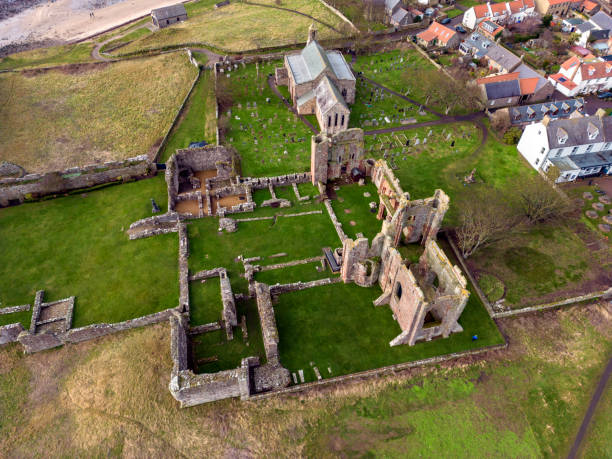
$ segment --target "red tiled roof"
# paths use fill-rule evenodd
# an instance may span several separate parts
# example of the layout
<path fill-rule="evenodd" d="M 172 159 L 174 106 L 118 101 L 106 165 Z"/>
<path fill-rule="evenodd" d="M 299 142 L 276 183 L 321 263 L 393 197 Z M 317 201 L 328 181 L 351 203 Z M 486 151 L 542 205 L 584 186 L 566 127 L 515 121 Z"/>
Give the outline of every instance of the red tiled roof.
<path fill-rule="evenodd" d="M 577 86 L 574 82 L 570 80 L 565 76 L 561 74 L 553 74 L 548 77 L 552 79 L 558 83 L 571 90 L 573 90 Z"/>
<path fill-rule="evenodd" d="M 514 73 L 509 73 L 490 76 L 477 79 L 477 84 L 485 84 L 499 82 L 510 81 L 519 79 L 520 72 L 512 72 Z"/>
<path fill-rule="evenodd" d="M 438 39 L 439 42 L 445 44 L 457 33 L 451 29 L 446 27 L 440 23 L 434 22 L 429 27 L 427 30 L 418 34 L 417 37 L 422 40 L 428 42 L 432 41 L 434 39 Z"/>
<path fill-rule="evenodd" d="M 589 0 L 584 0 L 583 4 L 584 8 L 586 11 L 590 11 L 597 7 L 598 5 L 598 4 Z"/>
<path fill-rule="evenodd" d="M 608 78 L 612 77 L 612 63 L 601 61 L 597 62 L 583 63 L 580 68 L 582 79 L 586 80 L 602 78 Z"/>
<path fill-rule="evenodd" d="M 496 13 L 503 14 L 507 13 L 506 4 L 507 3 L 493 3 L 495 4 L 490 4 L 491 10 L 493 14 L 494 16 L 495 14 Z"/>
<path fill-rule="evenodd" d="M 562 67 L 565 71 L 573 67 L 578 64 L 580 64 L 580 60 L 576 57 L 572 56 L 561 64 L 561 69 Z"/>
<path fill-rule="evenodd" d="M 488 7 L 486 3 L 474 6 L 474 11 L 476 18 L 482 18 L 487 16 L 488 12 Z"/>
<path fill-rule="evenodd" d="M 548 0 L 549 5 L 556 5 L 568 2 L 568 0 Z"/>
<path fill-rule="evenodd" d="M 519 80 L 521 95 L 533 94 L 535 92 L 539 79 L 537 78 L 525 78 Z"/>

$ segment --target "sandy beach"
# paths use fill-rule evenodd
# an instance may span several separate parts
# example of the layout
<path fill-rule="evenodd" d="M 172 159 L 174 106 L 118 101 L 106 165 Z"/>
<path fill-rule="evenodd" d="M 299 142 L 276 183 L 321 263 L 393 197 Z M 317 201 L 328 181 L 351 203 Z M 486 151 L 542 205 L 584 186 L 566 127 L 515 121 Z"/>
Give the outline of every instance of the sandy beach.
<path fill-rule="evenodd" d="M 27 9 L 16 15 L 0 22 L 0 48 L 9 45 L 42 41 L 68 42 L 85 38 L 150 13 L 151 9 L 174 4 L 177 0 L 127 0 L 118 2 L 94 0 L 56 0 Z M 94 18 L 89 17 L 93 10 Z"/>

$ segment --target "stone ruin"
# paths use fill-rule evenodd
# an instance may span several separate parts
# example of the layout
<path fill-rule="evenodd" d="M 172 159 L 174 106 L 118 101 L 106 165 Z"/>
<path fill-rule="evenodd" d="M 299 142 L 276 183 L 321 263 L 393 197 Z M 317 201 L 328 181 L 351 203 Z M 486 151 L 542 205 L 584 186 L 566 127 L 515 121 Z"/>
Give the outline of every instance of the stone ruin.
<path fill-rule="evenodd" d="M 436 236 L 449 203 L 448 196 L 441 190 L 436 190 L 434 197 L 423 200 L 410 201 L 407 194 L 403 192 L 397 180 L 384 161 L 378 161 L 374 167 L 373 179 L 379 190 L 382 211 L 377 215 L 383 219 L 381 232 L 377 234 L 370 245 L 367 238 L 344 239 L 341 263 L 341 276 L 344 283 L 353 282 L 364 287 L 372 287 L 377 281 L 383 293 L 374 303 L 377 307 L 388 303 L 403 332 L 390 342 L 391 346 L 403 344 L 414 345 L 416 341 L 427 340 L 440 336 L 448 337 L 450 333 L 462 331 L 458 321 L 469 297 L 466 281 L 457 266 L 453 266 L 435 241 Z M 409 243 L 421 241 L 425 249 L 417 264 L 411 265 L 402 258 L 397 247 L 403 237 Z"/>
<path fill-rule="evenodd" d="M 322 133 L 311 138 L 311 176 L 312 184 L 325 183 L 330 180 L 351 174 L 354 170 L 358 170 L 362 175 L 369 175 L 373 160 L 364 160 L 364 131 L 359 128 L 353 128 L 330 135 Z"/>

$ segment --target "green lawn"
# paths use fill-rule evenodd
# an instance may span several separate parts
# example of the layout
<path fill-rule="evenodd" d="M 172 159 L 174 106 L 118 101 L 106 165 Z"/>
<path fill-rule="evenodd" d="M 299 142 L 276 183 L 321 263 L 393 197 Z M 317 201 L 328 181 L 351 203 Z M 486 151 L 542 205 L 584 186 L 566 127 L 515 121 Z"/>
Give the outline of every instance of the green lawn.
<path fill-rule="evenodd" d="M 612 457 L 612 422 L 609 421 L 612 419 L 612 383 L 609 381 L 607 386 L 589 426 L 587 433 L 581 448 L 580 456 L 584 458 L 597 458 Z"/>
<path fill-rule="evenodd" d="M 259 272 L 255 273 L 254 279 L 258 282 L 265 283 L 269 285 L 293 283 L 298 281 L 307 282 L 332 277 L 334 275 L 327 266 L 323 270 L 319 271 L 321 268 L 321 262 L 315 262 L 288 267 Z"/>
<path fill-rule="evenodd" d="M 33 304 L 36 290 L 45 289 L 45 301 L 52 301 L 71 296 L 76 296 L 73 326 L 78 327 L 95 323 L 122 321 L 176 306 L 178 302 L 177 254 L 178 246 L 176 234 L 169 234 L 130 242 L 125 231 L 132 222 L 151 215 L 150 198 L 154 198 L 162 209 L 166 206 L 167 195 L 164 179 L 161 175 L 155 178 L 111 187 L 96 191 L 8 208 L 0 209 L 0 301 L 3 307 L 26 303 Z M 0 325 L 21 321 L 25 328 L 29 327 L 30 313 L 0 315 Z"/>
<path fill-rule="evenodd" d="M 190 305 L 190 326 L 196 326 L 216 322 L 222 319 L 222 313 L 223 307 L 220 289 L 220 280 L 217 276 L 213 278 L 206 279 L 204 283 L 200 281 L 194 281 L 189 283 Z"/>
<path fill-rule="evenodd" d="M 328 214 L 322 204 L 313 204 L 300 208 L 276 209 L 266 208 L 260 213 L 240 215 L 236 218 L 278 213 L 292 213 L 320 209 L 324 213 L 305 216 L 239 223 L 237 233 L 217 233 L 218 223 L 217 218 L 206 218 L 191 222 L 188 227 L 190 242 L 190 253 L 189 264 L 191 272 L 218 267 L 226 267 L 234 293 L 247 293 L 247 281 L 239 275 L 244 273 L 243 264 L 237 260 L 237 256 L 250 257 L 260 256 L 265 258 L 256 264 L 274 264 L 322 255 L 322 247 L 340 247 L 340 242 Z M 282 252 L 287 253 L 285 257 L 271 258 L 267 257 Z"/>
<path fill-rule="evenodd" d="M 225 142 L 233 146 L 242 158 L 242 176 L 266 176 L 308 171 L 310 167 L 310 140 L 313 133 L 292 113 L 286 107 L 270 89 L 267 82 L 268 74 L 273 73 L 275 67 L 282 65 L 281 61 L 274 61 L 259 65 L 259 69 L 253 64 L 231 72 L 230 80 L 233 88 L 234 99 L 228 131 L 225 137 Z M 228 78 L 221 74 L 219 78 Z"/>
<path fill-rule="evenodd" d="M 212 72 L 207 70 L 203 70 L 193 91 L 178 122 L 174 127 L 163 150 L 160 154 L 159 161 L 164 162 L 180 148 L 187 148 L 191 142 L 198 142 L 204 140 L 213 145 L 216 143 L 216 128 L 214 82 Z"/>
<path fill-rule="evenodd" d="M 369 207 L 369 202 L 375 202 L 378 206 L 379 202 L 378 193 L 376 187 L 373 183 L 369 181 L 364 187 L 357 184 L 346 185 L 340 186 L 336 192 L 337 198 L 332 201 L 332 206 L 338 219 L 342 224 L 345 234 L 352 239 L 356 239 L 357 233 L 361 233 L 371 241 L 380 231 L 382 226 L 382 222 L 376 218 L 376 211 L 372 212 Z M 364 196 L 364 193 L 370 193 L 369 197 Z"/>
<path fill-rule="evenodd" d="M 54 66 L 58 65 L 89 62 L 95 61 L 91 56 L 94 45 L 91 41 L 77 44 L 55 46 L 16 53 L 0 59 L 0 70 L 26 68 Z"/>
<path fill-rule="evenodd" d="M 448 18 L 454 18 L 462 14 L 463 12 L 463 11 L 457 8 L 453 8 L 444 12 L 446 13 Z"/>
<path fill-rule="evenodd" d="M 248 338 L 244 339 L 241 326 L 234 327 L 232 340 L 228 341 L 224 329 L 197 335 L 192 341 L 195 369 L 195 373 L 210 373 L 232 369 L 239 367 L 243 358 L 251 356 L 259 356 L 261 365 L 266 362 L 261 331 L 261 327 L 255 299 L 244 302 L 238 302 L 237 307 L 238 321 L 241 322 L 243 314 L 246 318 Z"/>
<path fill-rule="evenodd" d="M 281 362 L 292 372 L 297 373 L 299 369 L 304 370 L 306 381 L 317 380 L 310 362 L 317 366 L 325 378 L 459 351 L 503 342 L 501 335 L 476 295 L 472 294 L 460 321 L 464 329 L 461 333 L 451 335 L 448 339 L 438 339 L 430 342 L 418 343 L 414 346 L 389 346 L 389 342 L 399 334 L 401 330 L 388 306 L 375 307 L 372 303 L 381 293 L 379 286 L 363 288 L 356 285 L 339 283 L 280 295 L 278 302 L 274 307 L 280 340 L 279 347 Z M 471 337 L 476 334 L 480 338 L 473 342 Z"/>

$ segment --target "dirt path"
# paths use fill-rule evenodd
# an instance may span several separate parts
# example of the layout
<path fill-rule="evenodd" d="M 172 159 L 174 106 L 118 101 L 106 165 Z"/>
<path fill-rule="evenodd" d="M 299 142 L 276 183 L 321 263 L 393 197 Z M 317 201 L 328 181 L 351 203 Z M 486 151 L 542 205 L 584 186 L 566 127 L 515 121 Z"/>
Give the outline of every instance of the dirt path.
<path fill-rule="evenodd" d="M 574 459 L 577 455 L 580 446 L 587 432 L 588 427 L 595 412 L 598 404 L 610 378 L 612 375 L 612 359 L 611 357 L 600 379 L 589 405 L 572 447 L 568 455 L 568 459 Z"/>
<path fill-rule="evenodd" d="M 105 53 L 101 53 L 101 48 L 108 43 L 115 40 L 119 39 L 132 32 L 141 28 L 146 28 L 152 31 L 154 30 L 153 24 L 149 23 L 144 26 L 136 29 L 129 29 L 122 33 L 114 36 L 104 41 L 97 44 L 92 51 L 91 56 L 95 59 L 101 61 L 109 61 L 113 60 L 113 57 Z M 104 54 L 109 57 L 101 55 Z"/>
<path fill-rule="evenodd" d="M 286 107 L 300 119 L 315 135 L 319 133 L 318 129 L 317 129 L 305 118 L 297 113 L 297 110 L 293 106 L 279 91 L 277 87 L 273 76 L 268 76 L 268 84 L 271 89 L 276 95 L 278 97 L 282 100 Z"/>

